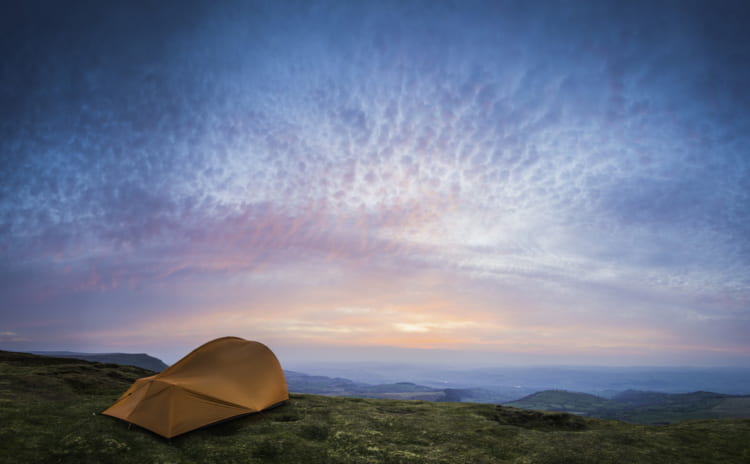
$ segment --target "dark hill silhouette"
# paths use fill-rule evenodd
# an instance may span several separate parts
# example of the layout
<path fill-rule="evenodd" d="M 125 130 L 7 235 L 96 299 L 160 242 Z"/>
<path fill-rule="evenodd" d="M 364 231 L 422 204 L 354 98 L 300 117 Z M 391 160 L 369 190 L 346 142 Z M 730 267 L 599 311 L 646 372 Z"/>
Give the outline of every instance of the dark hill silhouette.
<path fill-rule="evenodd" d="M 51 357 L 78 359 L 95 362 L 134 366 L 139 367 L 153 371 L 160 372 L 169 366 L 159 359 L 144 353 L 133 354 L 129 353 L 87 353 L 64 351 L 29 351 L 29 353 L 34 354 Z"/>

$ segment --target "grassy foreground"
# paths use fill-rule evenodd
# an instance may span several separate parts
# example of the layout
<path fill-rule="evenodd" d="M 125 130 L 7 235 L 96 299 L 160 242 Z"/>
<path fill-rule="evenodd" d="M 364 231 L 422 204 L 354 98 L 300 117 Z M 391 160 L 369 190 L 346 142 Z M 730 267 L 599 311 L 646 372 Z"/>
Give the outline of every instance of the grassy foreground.
<path fill-rule="evenodd" d="M 750 463 L 750 420 L 736 419 L 695 421 L 660 427 L 584 418 L 561 413 L 545 413 L 484 404 L 431 402 L 329 397 L 294 394 L 288 404 L 273 410 L 212 426 L 168 440 L 99 413 L 113 402 L 137 378 L 151 373 L 139 368 L 14 353 L 0 351 L 0 463 L 227 463 L 453 463 Z"/>

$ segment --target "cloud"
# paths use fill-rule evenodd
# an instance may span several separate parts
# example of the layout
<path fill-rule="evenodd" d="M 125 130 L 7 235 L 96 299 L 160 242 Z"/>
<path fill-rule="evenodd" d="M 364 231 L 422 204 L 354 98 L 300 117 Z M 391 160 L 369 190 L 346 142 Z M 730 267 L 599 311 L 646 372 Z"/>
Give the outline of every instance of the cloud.
<path fill-rule="evenodd" d="M 29 339 L 21 336 L 14 332 L 6 331 L 4 332 L 0 332 L 0 343 L 11 343 L 26 342 L 30 341 Z"/>
<path fill-rule="evenodd" d="M 217 305 L 256 314 L 229 301 L 251 297 L 240 282 L 291 312 L 276 322 L 298 334 L 330 334 L 343 340 L 368 324 L 389 330 L 388 343 L 403 343 L 398 334 L 441 334 L 446 344 L 464 339 L 471 329 L 433 307 L 434 320 L 404 314 L 381 325 L 364 313 L 360 322 L 325 318 L 337 308 L 371 308 L 376 315 L 398 304 L 411 304 L 436 290 L 459 311 L 480 306 L 470 314 L 499 327 L 511 319 L 518 333 L 549 328 L 544 319 L 557 321 L 571 335 L 589 323 L 605 332 L 629 315 L 652 341 L 664 335 L 668 319 L 715 318 L 741 313 L 750 288 L 747 194 L 750 166 L 743 153 L 750 131 L 743 104 L 748 98 L 743 5 L 729 1 L 709 11 L 700 3 L 545 2 L 544 14 L 519 3 L 473 2 L 461 8 L 447 4 L 341 4 L 319 9 L 276 2 L 232 2 L 219 6 L 193 1 L 187 5 L 163 4 L 147 15 L 132 6 L 95 5 L 83 9 L 11 7 L 13 47 L 3 48 L 11 73 L 0 74 L 2 106 L 15 112 L 0 124 L 0 241 L 2 289 L 7 290 L 2 322 L 16 324 L 62 312 L 96 331 L 129 315 L 213 314 Z M 300 316 L 298 294 L 331 306 Z M 731 322 L 718 322 L 707 345 L 722 346 L 721 330 L 732 333 Z M 185 301 L 203 292 L 223 303 Z M 57 28 L 39 28 L 53 17 Z M 678 329 L 693 334 L 692 321 Z M 388 289 L 392 300 L 374 295 Z"/>

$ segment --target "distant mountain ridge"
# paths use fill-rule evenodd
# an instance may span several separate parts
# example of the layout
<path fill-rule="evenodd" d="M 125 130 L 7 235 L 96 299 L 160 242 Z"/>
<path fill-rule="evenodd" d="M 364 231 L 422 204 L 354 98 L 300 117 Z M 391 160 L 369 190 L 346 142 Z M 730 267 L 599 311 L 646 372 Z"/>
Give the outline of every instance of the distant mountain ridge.
<path fill-rule="evenodd" d="M 367 398 L 398 399 L 404 399 L 434 401 L 461 401 L 452 396 L 444 389 L 439 389 L 416 384 L 409 382 L 403 382 L 373 385 L 354 381 L 345 378 L 310 375 L 295 371 L 285 371 L 286 381 L 290 392 L 301 393 L 319 394 L 329 396 L 345 396 Z"/>
<path fill-rule="evenodd" d="M 609 399 L 585 393 L 556 390 L 544 390 L 511 402 L 505 402 L 504 405 L 526 409 L 564 412 L 591 417 L 607 419 L 614 419 L 643 424 L 663 424 L 695 419 L 750 418 L 750 395 L 732 395 L 701 391 L 689 393 L 667 393 L 647 391 L 627 390 L 616 395 Z"/>
<path fill-rule="evenodd" d="M 510 402 L 506 402 L 502 404 L 525 409 L 557 411 L 563 411 L 575 414 L 587 415 L 591 411 L 613 407 L 619 403 L 609 399 L 586 393 L 566 391 L 567 390 L 543 390 Z"/>
<path fill-rule="evenodd" d="M 132 354 L 134 353 L 87 353 L 64 351 L 29 351 L 27 353 L 45 356 L 77 359 L 95 362 L 135 366 L 150 370 L 156 372 L 160 372 L 169 366 L 159 359 L 144 353 Z"/>
<path fill-rule="evenodd" d="M 374 384 L 354 381 L 346 378 L 312 375 L 286 369 L 285 374 L 289 391 L 293 393 L 317 394 L 328 396 L 429 401 L 436 402 L 486 402 L 530 410 L 563 412 L 594 418 L 613 419 L 642 424 L 665 424 L 695 419 L 750 418 L 750 395 L 735 395 L 701 391 L 689 393 L 668 393 L 630 389 L 619 392 L 608 398 L 592 394 L 565 390 L 542 390 L 513 401 L 498 400 L 494 392 L 478 388 L 437 388 L 409 382 Z M 137 367 L 157 372 L 169 367 L 159 359 L 146 354 L 114 353 L 84 353 L 64 351 L 32 351 L 31 354 Z"/>
<path fill-rule="evenodd" d="M 319 394 L 329 396 L 345 396 L 367 398 L 402 399 L 433 401 L 461 401 L 461 397 L 454 392 L 443 389 L 434 388 L 407 382 L 374 385 L 360 382 L 356 382 L 346 378 L 311 375 L 295 371 L 284 371 L 290 392 Z M 159 359 L 144 353 L 135 354 L 131 353 L 88 353 L 65 351 L 28 351 L 28 353 L 42 356 L 75 359 L 96 362 L 138 367 L 156 372 L 160 372 L 169 366 Z"/>
<path fill-rule="evenodd" d="M 434 388 L 407 382 L 374 385 L 360 382 L 356 382 L 346 378 L 311 375 L 295 371 L 284 371 L 290 392 L 320 394 L 328 396 L 345 396 L 367 398 L 404 399 L 434 401 L 461 401 L 461 397 L 454 392 L 443 389 Z M 89 353 L 65 351 L 29 351 L 26 353 L 50 357 L 65 358 L 138 367 L 159 373 L 169 366 L 159 359 L 144 353 Z"/>

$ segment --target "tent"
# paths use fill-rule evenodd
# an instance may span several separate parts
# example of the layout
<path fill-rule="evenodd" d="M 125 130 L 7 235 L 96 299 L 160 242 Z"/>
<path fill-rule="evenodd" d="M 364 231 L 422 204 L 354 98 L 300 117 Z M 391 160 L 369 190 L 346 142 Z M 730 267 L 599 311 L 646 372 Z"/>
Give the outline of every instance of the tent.
<path fill-rule="evenodd" d="M 261 343 L 236 337 L 224 337 L 209 342 L 197 348 L 176 363 L 159 374 L 138 379 L 116 402 L 102 413 L 135 424 L 167 438 L 173 437 L 204 426 L 238 416 L 261 411 L 288 401 L 288 391 L 284 375 L 279 362 L 271 350 Z"/>

